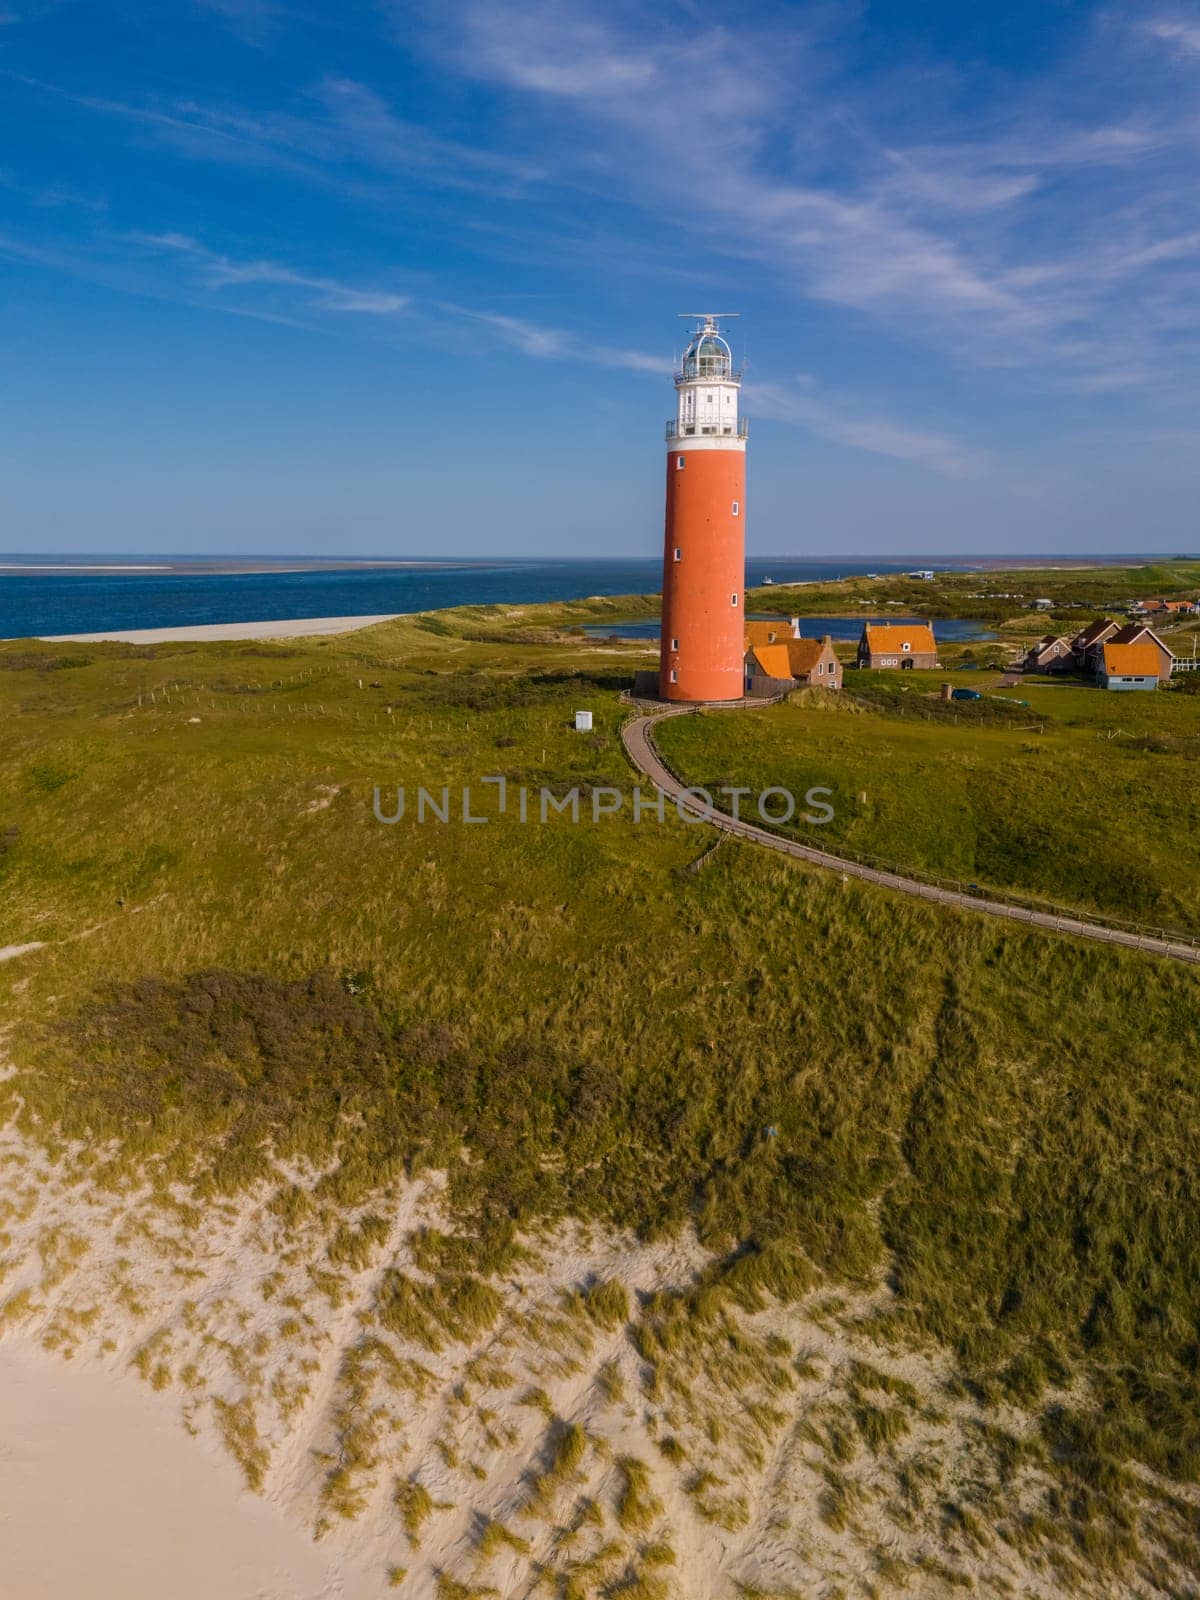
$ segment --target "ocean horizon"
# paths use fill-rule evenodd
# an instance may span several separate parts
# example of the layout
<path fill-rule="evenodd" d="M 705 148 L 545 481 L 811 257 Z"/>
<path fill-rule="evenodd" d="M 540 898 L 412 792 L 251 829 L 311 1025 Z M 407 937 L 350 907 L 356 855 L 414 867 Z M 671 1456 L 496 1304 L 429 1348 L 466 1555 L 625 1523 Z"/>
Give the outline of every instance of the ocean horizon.
<path fill-rule="evenodd" d="M 268 570 L 212 571 L 184 557 L 185 571 L 172 567 L 172 559 L 101 555 L 74 558 L 44 554 L 40 570 L 0 571 L 0 638 L 17 638 L 77 633 L 414 612 L 476 604 L 536 604 L 611 595 L 657 593 L 661 586 L 661 560 L 584 559 L 467 561 L 398 566 L 340 565 L 303 566 L 317 558 L 298 558 L 294 568 L 283 558 Z M 818 580 L 864 573 L 904 571 L 905 563 L 774 560 L 747 562 L 747 584 Z"/>
<path fill-rule="evenodd" d="M 378 558 L 382 564 L 314 557 L 199 557 L 113 553 L 22 553 L 0 554 L 0 638 L 416 612 L 473 604 L 529 605 L 613 595 L 659 593 L 661 585 L 661 558 L 506 558 L 494 559 Z M 978 570 L 1004 561 L 1111 565 L 1121 557 L 1072 555 L 1060 557 L 981 557 L 952 561 L 933 558 L 820 560 L 782 556 L 752 557 L 746 561 L 746 586 L 823 581 L 875 572 L 896 574 L 920 565 L 946 570 Z"/>

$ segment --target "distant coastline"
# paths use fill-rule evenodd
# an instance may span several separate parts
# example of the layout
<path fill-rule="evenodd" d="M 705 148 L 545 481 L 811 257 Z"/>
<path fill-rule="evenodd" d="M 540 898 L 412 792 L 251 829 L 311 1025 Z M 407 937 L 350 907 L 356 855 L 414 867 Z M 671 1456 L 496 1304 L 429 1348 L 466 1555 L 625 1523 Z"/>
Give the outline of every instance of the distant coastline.
<path fill-rule="evenodd" d="M 380 618 L 462 606 L 543 604 L 612 596 L 658 594 L 661 584 L 661 558 L 449 559 L 410 558 L 346 560 L 307 558 L 222 557 L 145 559 L 132 552 L 50 553 L 0 552 L 0 638 L 129 638 L 147 643 L 149 635 L 192 638 L 234 637 L 281 637 L 334 624 L 366 626 Z M 770 581 L 778 593 L 840 578 L 900 575 L 917 567 L 962 572 L 1011 569 L 1080 570 L 1146 564 L 1157 558 L 1105 556 L 980 557 L 950 561 L 927 557 L 818 559 L 772 555 L 747 559 L 745 584 L 752 589 Z M 227 632 L 243 625 L 266 625 L 265 632 Z"/>
<path fill-rule="evenodd" d="M 254 558 L 228 557 L 168 557 L 164 560 L 112 559 L 61 556 L 51 559 L 19 559 L 9 552 L 0 562 L 0 574 L 69 575 L 98 573 L 136 575 L 141 573 L 222 576 L 241 574 L 403 569 L 431 570 L 494 566 L 495 562 L 481 558 L 457 560 L 411 559 L 366 559 L 323 557 Z"/>
<path fill-rule="evenodd" d="M 131 553 L 8 552 L 0 552 L 0 574 L 70 574 L 103 573 L 135 575 L 140 573 L 223 576 L 239 574 L 390 570 L 485 570 L 499 567 L 538 567 L 550 561 L 563 564 L 637 563 L 641 557 L 555 556 L 372 557 L 219 555 L 207 556 L 175 555 L 150 556 Z M 1200 560 L 1200 553 L 1133 553 L 1094 555 L 1041 554 L 933 556 L 919 552 L 909 554 L 844 556 L 842 566 L 848 576 L 864 570 L 899 571 L 908 567 L 947 570 L 1067 570 Z M 746 558 L 755 565 L 835 567 L 839 564 L 811 555 L 770 553 Z"/>
<path fill-rule="evenodd" d="M 121 642 L 133 644 L 147 644 L 173 642 L 209 642 L 239 640 L 266 640 L 343 634 L 392 620 L 403 613 L 220 623 L 147 629 L 117 630 L 38 636 L 49 642 Z"/>

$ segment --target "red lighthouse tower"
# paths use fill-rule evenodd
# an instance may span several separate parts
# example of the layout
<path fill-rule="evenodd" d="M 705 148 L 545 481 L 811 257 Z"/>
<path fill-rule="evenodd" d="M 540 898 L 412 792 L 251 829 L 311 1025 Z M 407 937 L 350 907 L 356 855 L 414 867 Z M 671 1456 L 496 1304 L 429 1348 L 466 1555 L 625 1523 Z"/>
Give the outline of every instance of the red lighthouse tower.
<path fill-rule="evenodd" d="M 667 425 L 667 479 L 659 695 L 671 701 L 735 700 L 743 694 L 744 621 L 743 617 L 746 423 L 737 415 L 741 374 L 734 371 L 729 345 L 720 335 L 717 315 L 702 315 L 676 374 L 677 414 Z"/>

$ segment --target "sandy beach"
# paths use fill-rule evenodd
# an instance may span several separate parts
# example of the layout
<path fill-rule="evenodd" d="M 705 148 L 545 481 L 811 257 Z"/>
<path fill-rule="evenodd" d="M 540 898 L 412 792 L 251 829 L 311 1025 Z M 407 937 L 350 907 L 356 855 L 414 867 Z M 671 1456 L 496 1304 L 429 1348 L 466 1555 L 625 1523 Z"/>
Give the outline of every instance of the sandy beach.
<path fill-rule="evenodd" d="M 0 1310 L 0 1593 L 32 1600 L 378 1600 L 394 1589 L 417 1600 L 564 1592 L 568 1576 L 599 1572 L 606 1590 L 661 1600 L 847 1592 L 855 1574 L 877 1571 L 879 1549 L 905 1574 L 951 1563 L 965 1589 L 1058 1600 L 1062 1575 L 1035 1549 L 952 1540 L 935 1509 L 897 1519 L 893 1510 L 924 1461 L 937 1460 L 939 1481 L 966 1483 L 981 1471 L 977 1401 L 951 1392 L 946 1351 L 898 1349 L 886 1334 L 896 1301 L 882 1280 L 850 1293 L 819 1282 L 796 1303 L 774 1299 L 695 1320 L 678 1354 L 650 1369 L 635 1330 L 640 1308 L 694 1286 L 714 1259 L 688 1229 L 654 1240 L 566 1222 L 521 1241 L 528 1254 L 489 1282 L 484 1316 L 471 1320 L 427 1276 L 423 1242 L 451 1231 L 443 1172 L 387 1181 L 368 1201 L 375 1230 L 313 1199 L 323 1172 L 291 1163 L 240 1196 L 182 1205 L 144 1185 L 97 1185 L 92 1147 L 39 1148 L 10 1123 L 0 1133 L 7 1202 Z M 832 1466 L 823 1430 L 860 1395 L 865 1372 L 902 1406 L 905 1423 L 887 1451 L 855 1450 Z M 1181 1593 L 1187 1576 L 1177 1563 L 1153 1591 L 1115 1577 L 1071 1588 L 1082 1597 Z M 1170 1537 L 1182 1541 L 1197 1512 L 1195 1488 L 1172 1483 Z M 1030 1504 L 1048 1480 L 1037 1456 L 1005 1490 L 1007 1505 Z M 851 1484 L 852 1521 L 828 1519 L 831 1473 Z M 1163 1481 L 1155 1480 L 1137 1514 L 1161 1515 Z M 1025 1430 L 1030 1419 L 1009 1407 L 1005 1425 Z M 347 1227 L 369 1247 L 346 1254 Z M 626 1507 L 636 1467 L 639 1512 Z"/>
<path fill-rule="evenodd" d="M 357 1571 L 344 1552 L 324 1550 L 269 1502 L 246 1492 L 232 1462 L 209 1442 L 192 1440 L 134 1378 L 107 1373 L 96 1365 L 67 1367 L 28 1345 L 7 1342 L 0 1352 L 0 1522 L 5 1592 L 22 1600 L 55 1600 L 87 1594 L 99 1600 L 215 1600 L 260 1600 L 265 1595 L 301 1600 L 364 1600 L 380 1591 L 380 1576 Z"/>
<path fill-rule="evenodd" d="M 256 640 L 342 634 L 391 620 L 404 613 L 223 623 L 145 629 L 104 631 L 41 636 L 49 642 L 100 642 L 113 641 L 140 644 L 167 642 L 201 642 L 239 640 Z"/>

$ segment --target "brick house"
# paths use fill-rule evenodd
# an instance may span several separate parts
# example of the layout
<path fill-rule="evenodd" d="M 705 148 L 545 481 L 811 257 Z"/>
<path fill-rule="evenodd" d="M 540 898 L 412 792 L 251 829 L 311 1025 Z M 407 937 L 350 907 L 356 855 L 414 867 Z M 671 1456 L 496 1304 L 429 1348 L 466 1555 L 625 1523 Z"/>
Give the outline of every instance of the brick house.
<path fill-rule="evenodd" d="M 767 646 L 786 642 L 800 637 L 799 618 L 786 619 L 780 618 L 763 621 L 746 621 L 744 625 L 744 648 L 748 651 L 755 646 L 762 645 Z"/>
<path fill-rule="evenodd" d="M 775 643 L 754 645 L 747 649 L 745 660 L 746 688 L 749 695 L 758 697 L 787 692 L 796 687 L 809 686 L 840 690 L 843 682 L 843 668 L 834 650 L 831 635 L 822 639 L 794 638 Z"/>
<path fill-rule="evenodd" d="M 881 669 L 934 669 L 938 667 L 937 648 L 932 626 L 927 624 L 868 624 L 864 627 L 857 654 L 857 664 L 860 668 Z"/>
<path fill-rule="evenodd" d="M 841 690 L 843 682 L 843 667 L 833 647 L 832 635 L 825 635 L 822 639 L 798 638 L 789 642 L 787 646 L 791 673 L 798 685 L 820 687 Z"/>

